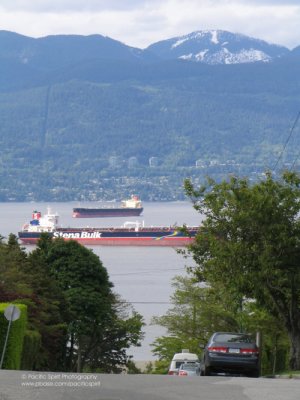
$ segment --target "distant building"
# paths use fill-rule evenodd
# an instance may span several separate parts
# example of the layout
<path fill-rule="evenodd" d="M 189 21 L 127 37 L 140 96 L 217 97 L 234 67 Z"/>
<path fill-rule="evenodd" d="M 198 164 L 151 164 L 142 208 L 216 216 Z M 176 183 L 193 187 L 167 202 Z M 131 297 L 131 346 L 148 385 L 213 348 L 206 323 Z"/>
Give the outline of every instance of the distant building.
<path fill-rule="evenodd" d="M 152 167 L 157 167 L 159 165 L 159 161 L 158 157 L 150 157 L 149 160 L 149 166 Z"/>
<path fill-rule="evenodd" d="M 215 166 L 219 164 L 219 161 L 216 159 L 212 159 L 210 162 L 210 166 Z"/>
<path fill-rule="evenodd" d="M 228 160 L 225 162 L 229 165 L 235 165 L 236 164 L 235 160 Z"/>
<path fill-rule="evenodd" d="M 117 156 L 113 156 L 109 157 L 109 167 L 114 168 L 120 167 L 122 162 L 121 158 Z"/>
<path fill-rule="evenodd" d="M 134 168 L 138 166 L 138 161 L 137 157 L 133 157 L 135 156 L 131 157 L 128 160 L 128 168 Z"/>
<path fill-rule="evenodd" d="M 206 165 L 204 161 L 199 159 L 198 161 L 197 159 L 195 164 L 197 168 L 204 168 Z"/>

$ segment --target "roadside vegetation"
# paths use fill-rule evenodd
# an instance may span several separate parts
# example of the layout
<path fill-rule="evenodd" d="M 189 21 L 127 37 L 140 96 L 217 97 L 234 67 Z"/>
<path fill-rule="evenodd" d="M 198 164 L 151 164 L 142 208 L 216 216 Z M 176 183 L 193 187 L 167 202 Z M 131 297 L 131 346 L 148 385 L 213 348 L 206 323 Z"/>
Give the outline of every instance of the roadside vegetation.
<path fill-rule="evenodd" d="M 98 257 L 90 250 L 74 241 L 65 242 L 62 238 L 53 240 L 45 233 L 40 240 L 35 250 L 28 254 L 18 243 L 15 235 L 10 235 L 8 242 L 0 241 L 0 302 L 22 304 L 27 305 L 28 320 L 24 337 L 20 369 L 45 371 L 110 372 L 118 373 L 125 370 L 130 358 L 127 352 L 130 347 L 139 345 L 143 335 L 141 330 L 143 325 L 142 317 L 137 313 L 114 292 L 106 270 Z M 5 335 L 0 336 L 0 348 L 2 351 Z M 11 365 L 7 359 L 3 367 Z M 0 317 L 4 321 L 3 313 Z"/>
<path fill-rule="evenodd" d="M 262 374 L 273 374 L 285 370 L 296 371 L 300 369 L 300 224 L 299 216 L 300 206 L 300 180 L 297 174 L 286 171 L 279 180 L 275 180 L 269 172 L 259 183 L 250 184 L 248 180 L 232 177 L 219 183 L 208 178 L 207 184 L 196 189 L 190 180 L 185 181 L 185 191 L 193 202 L 194 208 L 206 217 L 194 243 L 186 251 L 181 251 L 187 259 L 192 258 L 197 268 L 188 268 L 188 277 L 176 277 L 174 281 L 174 293 L 171 300 L 173 305 L 164 316 L 156 318 L 152 321 L 167 328 L 168 336 L 158 338 L 153 344 L 153 351 L 166 368 L 174 353 L 178 352 L 187 347 L 191 352 L 200 353 L 199 343 L 204 345 L 210 335 L 215 331 L 261 332 L 263 340 L 262 353 Z"/>
<path fill-rule="evenodd" d="M 193 203 L 194 208 L 205 217 L 194 242 L 187 249 L 177 251 L 188 261 L 193 260 L 195 267 L 187 266 L 187 275 L 175 277 L 173 281 L 174 292 L 171 298 L 172 306 L 165 315 L 153 318 L 153 323 L 163 325 L 167 330 L 167 335 L 157 338 L 153 344 L 153 352 L 158 358 L 157 363 L 146 365 L 146 373 L 165 373 L 174 354 L 186 349 L 201 356 L 201 347 L 214 331 L 262 333 L 262 375 L 282 374 L 291 378 L 300 372 L 300 178 L 296 173 L 286 172 L 277 180 L 268 172 L 260 182 L 251 183 L 246 179 L 231 177 L 220 182 L 208 179 L 205 185 L 196 188 L 191 180 L 185 180 L 185 191 Z M 110 372 L 118 373 L 126 369 L 128 373 L 140 373 L 128 355 L 128 349 L 132 346 L 138 346 L 142 338 L 143 318 L 114 293 L 108 274 L 98 257 L 91 251 L 74 241 L 65 242 L 61 239 L 52 240 L 44 233 L 35 250 L 28 254 L 19 244 L 15 235 L 10 235 L 8 241 L 0 240 L 0 302 L 23 304 L 27 307 L 27 324 L 24 338 L 20 369 L 61 371 Z M 0 311 L 0 331 L 4 332 L 2 316 Z M 3 348 L 4 333 L 0 335 L 0 348 Z"/>

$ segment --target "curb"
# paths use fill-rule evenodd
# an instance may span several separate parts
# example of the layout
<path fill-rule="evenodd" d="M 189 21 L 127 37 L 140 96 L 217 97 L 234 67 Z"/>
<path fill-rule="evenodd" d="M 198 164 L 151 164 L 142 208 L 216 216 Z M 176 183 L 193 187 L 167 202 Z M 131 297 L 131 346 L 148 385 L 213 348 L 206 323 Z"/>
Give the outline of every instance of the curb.
<path fill-rule="evenodd" d="M 268 375 L 262 376 L 263 378 L 280 379 L 300 379 L 300 375 L 287 374 L 285 375 Z"/>

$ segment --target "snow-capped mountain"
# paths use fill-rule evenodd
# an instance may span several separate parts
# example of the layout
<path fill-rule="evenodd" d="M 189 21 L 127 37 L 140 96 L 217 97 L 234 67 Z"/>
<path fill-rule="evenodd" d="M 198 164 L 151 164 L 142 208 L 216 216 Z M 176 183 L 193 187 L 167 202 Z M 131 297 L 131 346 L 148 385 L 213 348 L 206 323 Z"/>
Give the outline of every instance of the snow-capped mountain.
<path fill-rule="evenodd" d="M 147 49 L 164 59 L 181 59 L 199 62 L 209 64 L 233 64 L 259 62 L 269 62 L 277 58 L 286 55 L 290 50 L 282 46 L 271 44 L 261 40 L 242 35 L 220 30 L 205 30 L 198 31 L 182 36 L 160 41 L 149 46 Z"/>

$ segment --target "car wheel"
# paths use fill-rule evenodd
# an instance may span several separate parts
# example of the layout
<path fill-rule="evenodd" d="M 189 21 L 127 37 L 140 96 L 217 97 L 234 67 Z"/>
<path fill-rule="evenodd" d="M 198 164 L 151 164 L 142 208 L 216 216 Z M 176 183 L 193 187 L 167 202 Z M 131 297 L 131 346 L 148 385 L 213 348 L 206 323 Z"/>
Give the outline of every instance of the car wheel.
<path fill-rule="evenodd" d="M 211 371 L 209 367 L 205 366 L 204 365 L 203 375 L 206 376 L 210 376 L 211 375 Z"/>
<path fill-rule="evenodd" d="M 260 371 L 258 370 L 254 370 L 256 371 L 251 371 L 248 375 L 248 377 L 257 378 L 261 377 L 260 376 Z"/>

